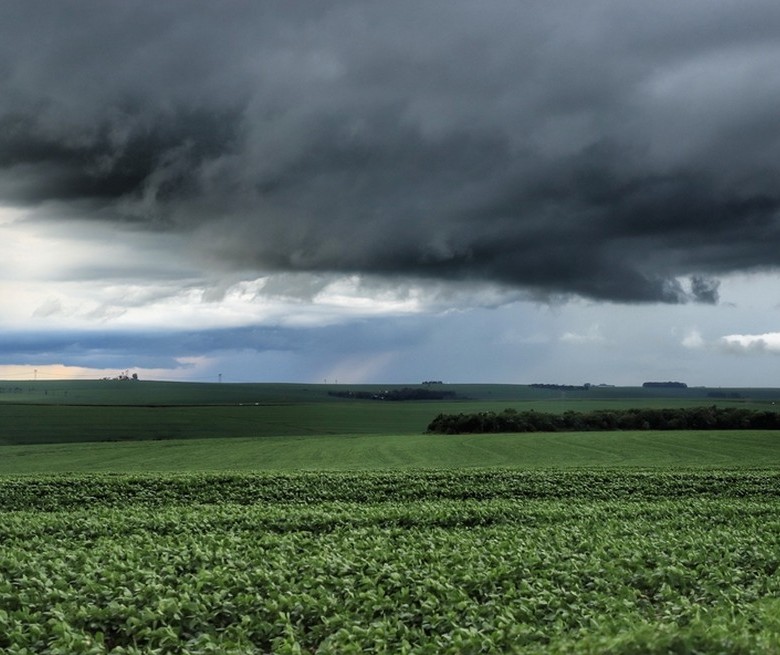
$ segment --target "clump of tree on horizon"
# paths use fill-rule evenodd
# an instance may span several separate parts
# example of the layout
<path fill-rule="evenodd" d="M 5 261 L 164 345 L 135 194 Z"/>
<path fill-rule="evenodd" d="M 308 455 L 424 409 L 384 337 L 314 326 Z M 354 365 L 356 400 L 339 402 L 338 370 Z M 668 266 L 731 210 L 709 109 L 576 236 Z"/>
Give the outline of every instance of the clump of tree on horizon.
<path fill-rule="evenodd" d="M 550 390 L 571 391 L 588 391 L 592 386 L 588 383 L 581 385 L 552 384 L 549 383 L 533 383 L 528 385 L 533 388 Z"/>
<path fill-rule="evenodd" d="M 354 391 L 350 390 L 338 391 L 329 391 L 328 395 L 341 398 L 367 400 L 390 401 L 431 400 L 453 399 L 457 396 L 453 391 L 435 390 L 425 388 L 406 387 L 397 389 L 388 389 L 376 392 L 370 391 Z"/>

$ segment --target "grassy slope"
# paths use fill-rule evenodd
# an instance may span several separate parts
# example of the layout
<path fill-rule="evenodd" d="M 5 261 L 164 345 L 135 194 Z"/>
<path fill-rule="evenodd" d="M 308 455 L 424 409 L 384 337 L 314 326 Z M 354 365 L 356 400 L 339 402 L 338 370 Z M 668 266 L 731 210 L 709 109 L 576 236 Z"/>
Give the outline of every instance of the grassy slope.
<path fill-rule="evenodd" d="M 741 390 L 742 399 L 712 399 L 704 389 L 667 390 L 665 397 L 657 390 L 630 388 L 598 388 L 587 391 L 547 391 L 520 385 L 443 385 L 443 389 L 455 392 L 459 400 L 395 402 L 338 399 L 328 395 L 329 390 L 347 388 L 322 385 L 266 384 L 210 384 L 92 381 L 26 383 L 22 387 L 0 382 L 0 445 L 101 441 L 235 437 L 295 436 L 334 434 L 421 434 L 438 413 L 500 411 L 508 407 L 558 413 L 571 409 L 583 411 L 613 407 L 673 407 L 712 404 L 765 408 L 779 390 Z M 382 390 L 380 385 L 348 387 L 360 390 Z"/>
<path fill-rule="evenodd" d="M 780 462 L 780 434 L 764 431 L 716 432 L 669 431 L 665 432 L 622 432 L 513 435 L 348 435 L 190 440 L 108 443 L 53 444 L 29 446 L 6 446 L 0 450 L 0 473 L 134 472 L 201 470 L 294 470 L 308 469 L 331 470 L 488 467 L 535 468 L 560 467 L 776 467 Z"/>
<path fill-rule="evenodd" d="M 327 395 L 329 390 L 382 390 L 385 385 L 220 384 L 96 381 L 81 381 L 0 383 L 0 473 L 60 471 L 228 470 L 320 468 L 327 469 L 500 466 L 517 467 L 580 466 L 776 466 L 780 448 L 773 432 L 699 433 L 690 432 L 529 435 L 480 435 L 449 437 L 422 435 L 430 420 L 440 412 L 500 411 L 508 407 L 553 412 L 641 406 L 667 407 L 715 404 L 766 408 L 780 392 L 772 389 L 738 390 L 741 399 L 711 399 L 706 389 L 656 390 L 610 387 L 579 391 L 548 391 L 521 385 L 445 385 L 440 388 L 457 393 L 456 401 L 386 402 L 344 400 Z"/>

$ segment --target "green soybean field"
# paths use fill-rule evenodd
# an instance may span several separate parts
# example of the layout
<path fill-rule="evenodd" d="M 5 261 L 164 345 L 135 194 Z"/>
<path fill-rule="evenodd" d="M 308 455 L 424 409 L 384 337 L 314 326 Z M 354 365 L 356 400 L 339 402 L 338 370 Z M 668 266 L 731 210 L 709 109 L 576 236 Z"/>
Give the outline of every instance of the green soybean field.
<path fill-rule="evenodd" d="M 88 381 L 0 383 L 0 653 L 12 655 L 270 654 L 274 653 L 541 654 L 780 653 L 780 441 L 774 429 L 689 429 L 479 434 L 428 434 L 425 427 L 440 413 L 585 412 L 704 407 L 773 413 L 780 390 L 640 389 L 636 388 L 544 389 L 520 385 L 363 386 L 347 389 L 334 385 L 239 385 Z M 387 398 L 431 395 L 432 390 L 446 392 L 442 398 L 395 402 Z"/>
<path fill-rule="evenodd" d="M 239 473 L 30 475 L 0 477 L 0 650 L 4 653 L 136 653 L 771 653 L 780 651 L 780 475 L 777 469 L 621 469 L 519 470 L 505 469 Z"/>

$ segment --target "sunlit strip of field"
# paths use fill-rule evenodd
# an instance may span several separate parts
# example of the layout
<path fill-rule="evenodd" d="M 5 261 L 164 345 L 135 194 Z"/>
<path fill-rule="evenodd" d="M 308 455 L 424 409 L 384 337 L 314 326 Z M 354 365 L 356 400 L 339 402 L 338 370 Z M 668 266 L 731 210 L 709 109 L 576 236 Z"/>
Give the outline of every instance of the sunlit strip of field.
<path fill-rule="evenodd" d="M 331 470 L 487 467 L 529 468 L 562 467 L 749 467 L 771 468 L 780 466 L 780 435 L 776 431 L 662 431 L 464 435 L 348 435 L 147 441 L 107 443 L 74 443 L 0 447 L 0 473 L 193 471 L 198 470 Z"/>

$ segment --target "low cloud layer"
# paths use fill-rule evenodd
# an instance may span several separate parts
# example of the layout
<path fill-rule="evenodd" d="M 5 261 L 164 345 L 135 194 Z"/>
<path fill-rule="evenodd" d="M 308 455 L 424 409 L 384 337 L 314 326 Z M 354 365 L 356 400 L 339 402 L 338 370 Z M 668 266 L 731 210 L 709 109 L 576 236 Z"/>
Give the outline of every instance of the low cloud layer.
<path fill-rule="evenodd" d="M 688 332 L 680 343 L 687 349 L 698 350 L 706 349 L 712 352 L 731 355 L 780 355 L 780 332 L 775 331 L 755 334 L 751 333 L 736 333 L 712 338 L 707 340 L 697 328 Z"/>
<path fill-rule="evenodd" d="M 286 2 L 172 3 L 77 1 L 59 5 L 41 0 L 10 0 L 0 8 L 0 203 L 32 210 L 43 221 L 92 220 L 154 234 L 183 234 L 202 268 L 229 274 L 236 271 L 340 273 L 493 284 L 544 298 L 572 295 L 619 302 L 717 303 L 719 277 L 733 272 L 775 269 L 780 263 L 780 163 L 779 4 L 770 1 L 625 3 L 621 1 L 555 2 Z"/>
<path fill-rule="evenodd" d="M 718 344 L 722 348 L 737 353 L 753 353 L 760 354 L 765 353 L 780 354 L 780 332 L 771 332 L 763 334 L 735 334 L 722 337 Z"/>

